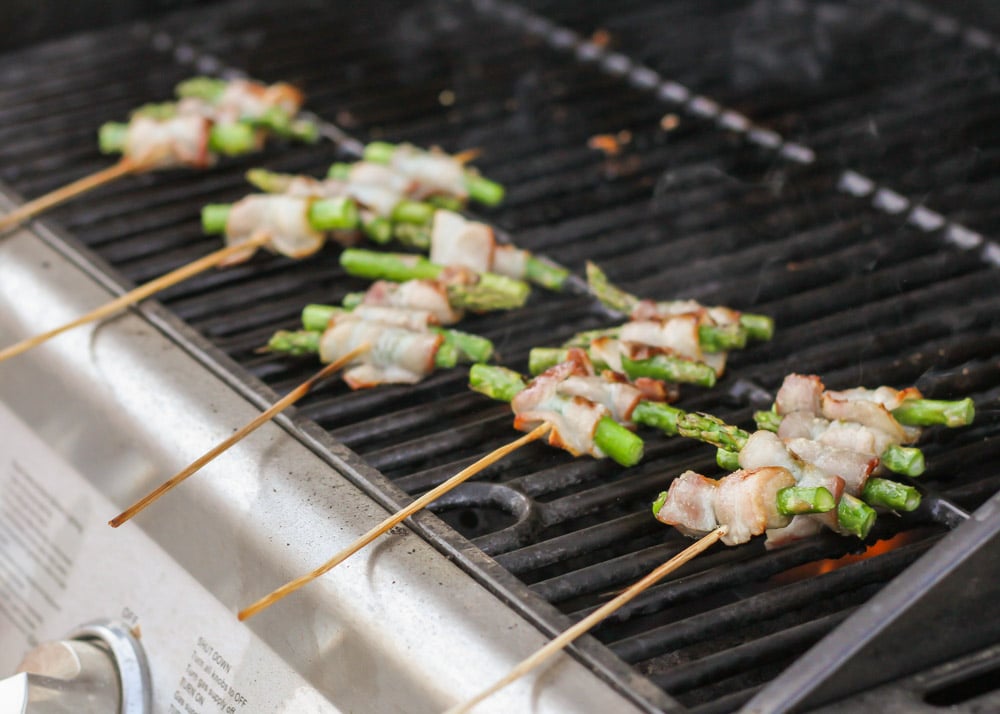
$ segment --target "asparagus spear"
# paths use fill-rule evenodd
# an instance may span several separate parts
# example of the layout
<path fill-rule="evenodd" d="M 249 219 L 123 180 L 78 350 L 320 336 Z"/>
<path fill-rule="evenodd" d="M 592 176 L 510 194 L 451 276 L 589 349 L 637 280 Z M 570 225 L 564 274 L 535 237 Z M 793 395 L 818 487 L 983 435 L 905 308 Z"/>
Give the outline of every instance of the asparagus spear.
<path fill-rule="evenodd" d="M 612 309 L 629 315 L 639 302 L 639 298 L 624 291 L 611 283 L 604 272 L 594 263 L 588 262 L 586 268 L 588 284 L 594 295 L 604 304 Z M 773 319 L 764 315 L 748 313 L 741 313 L 738 324 L 745 336 L 758 340 L 766 341 L 772 339 L 774 328 Z M 699 336 L 704 343 L 708 341 L 700 332 Z"/>
<path fill-rule="evenodd" d="M 862 539 L 866 538 L 875 522 L 877 515 L 873 508 L 854 496 L 843 493 L 837 507 L 838 523 L 841 529 Z"/>
<path fill-rule="evenodd" d="M 268 342 L 267 349 L 273 352 L 281 352 L 297 356 L 312 354 L 318 354 L 323 332 L 306 330 L 298 331 L 277 331 Z M 460 361 L 462 356 L 455 344 L 455 340 L 449 340 L 449 336 L 445 333 L 445 338 L 439 346 L 435 354 L 435 366 L 441 368 L 448 368 L 455 367 Z"/>
<path fill-rule="evenodd" d="M 716 379 L 715 371 L 708 365 L 670 355 L 662 354 L 646 359 L 634 360 L 622 355 L 622 369 L 631 380 L 641 377 L 649 377 L 664 381 L 689 383 L 707 387 L 714 386 Z M 533 348 L 529 354 L 529 369 L 532 374 L 536 375 L 567 359 L 568 348 Z M 609 367 L 598 359 L 593 361 L 595 368 L 601 370 Z"/>
<path fill-rule="evenodd" d="M 486 362 L 492 357 L 494 347 L 491 341 L 480 336 L 455 330 L 432 326 L 431 330 L 443 335 L 447 343 L 453 346 L 466 361 L 475 362 Z M 337 314 L 350 311 L 360 303 L 353 298 L 349 300 L 345 297 L 345 303 L 343 307 L 315 304 L 306 305 L 302 313 L 302 322 L 304 329 L 310 331 L 323 332 L 329 324 L 330 320 Z M 358 294 L 350 294 L 349 298 Z"/>
<path fill-rule="evenodd" d="M 968 425 L 973 422 L 975 415 L 975 405 L 971 398 L 953 401 L 922 399 L 906 399 L 901 405 L 892 411 L 893 416 L 902 424 L 912 426 L 928 426 L 940 424 L 952 428 Z"/>
<path fill-rule="evenodd" d="M 358 207 L 354 201 L 346 197 L 312 200 L 308 206 L 308 220 L 312 228 L 320 231 L 349 230 L 358 227 L 359 218 Z M 225 233 L 227 221 L 233 204 L 209 204 L 203 207 L 201 216 L 203 232 L 208 235 Z"/>
<path fill-rule="evenodd" d="M 920 493 L 914 487 L 889 480 L 880 478 L 868 478 L 862 493 L 862 499 L 870 505 L 883 507 L 898 511 L 913 511 L 920 505 L 921 499 Z"/>
<path fill-rule="evenodd" d="M 466 170 L 464 174 L 465 187 L 472 199 L 489 206 L 494 206 L 502 202 L 505 192 L 503 186 L 480 175 L 474 171 Z M 363 156 L 366 161 L 370 161 L 374 163 L 389 164 L 397 148 L 396 145 L 384 142 L 372 142 L 365 147 Z"/>
<path fill-rule="evenodd" d="M 340 263 L 349 274 L 373 280 L 380 279 L 402 282 L 413 279 L 440 279 L 447 268 L 431 262 L 422 256 L 407 254 L 381 253 L 348 248 L 341 254 Z M 446 286 L 450 303 L 455 307 L 477 311 L 486 311 L 517 308 L 523 305 L 531 290 L 525 282 L 492 273 L 480 273 L 476 282 L 467 285 L 455 283 Z"/>
<path fill-rule="evenodd" d="M 609 417 L 605 417 L 600 420 L 594 435 L 595 444 L 607 455 L 622 466 L 631 466 L 639 462 L 643 455 L 643 443 L 642 439 Z M 499 401 L 509 401 L 526 386 L 517 372 L 500 367 L 477 364 L 470 367 L 470 388 Z"/>

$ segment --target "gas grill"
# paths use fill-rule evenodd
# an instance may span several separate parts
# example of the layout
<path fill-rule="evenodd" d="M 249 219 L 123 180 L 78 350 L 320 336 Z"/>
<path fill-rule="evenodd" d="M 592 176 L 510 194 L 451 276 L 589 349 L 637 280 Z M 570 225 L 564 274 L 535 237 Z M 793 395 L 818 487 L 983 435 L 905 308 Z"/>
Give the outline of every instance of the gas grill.
<path fill-rule="evenodd" d="M 332 161 L 355 159 L 362 142 L 378 139 L 483 151 L 476 165 L 509 189 L 503 206 L 478 213 L 517 242 L 580 273 L 593 260 L 629 292 L 660 299 L 686 297 L 772 315 L 778 325 L 774 340 L 731 355 L 726 378 L 713 390 L 683 389 L 680 405 L 745 425 L 791 371 L 820 374 L 830 387 L 916 384 L 928 397 L 974 396 L 977 424 L 929 436 L 922 508 L 901 518 L 882 517 L 865 544 L 827 534 L 769 553 L 760 542 L 709 551 L 623 609 L 571 648 L 576 661 L 494 697 L 480 711 L 568 711 L 767 712 L 829 705 L 835 711 L 996 707 L 999 695 L 980 681 L 1000 663 L 995 612 L 1000 440 L 1000 297 L 995 117 L 1000 41 L 988 31 L 908 1 L 818 3 L 736 0 L 598 3 L 427 0 L 346 6 L 294 0 L 286 3 L 230 2 L 81 34 L 0 56 L 0 180 L 10 198 L 31 198 L 108 164 L 96 150 L 95 128 L 139 104 L 169 96 L 175 83 L 198 72 L 298 83 L 332 143 L 280 147 L 203 172 L 169 172 L 128 178 L 60 208 L 0 245 L 0 333 L 5 344 L 80 313 L 100 295 L 151 279 L 218 247 L 199 231 L 199 208 L 249 193 L 242 174 L 252 166 L 320 175 Z M 195 642 L 253 641 L 242 685 L 258 692 L 257 711 L 302 711 L 314 699 L 267 699 L 266 671 L 344 711 L 436 711 L 476 690 L 689 543 L 649 516 L 652 498 L 684 469 L 712 472 L 712 450 L 648 433 L 644 462 L 628 470 L 534 444 L 516 452 L 407 523 L 422 541 L 397 532 L 383 549 L 325 577 L 345 585 L 314 585 L 242 626 L 226 613 L 314 566 L 399 504 L 430 489 L 513 436 L 508 409 L 469 392 L 465 370 L 437 372 L 419 384 L 355 392 L 331 382 L 237 452 L 101 543 L 128 551 L 132 539 L 146 539 L 198 586 L 199 631 L 160 672 L 150 643 L 154 687 L 204 712 L 177 684 Z M 191 279 L 128 315 L 0 366 L 0 398 L 114 505 L 125 505 L 315 371 L 315 362 L 257 353 L 272 332 L 293 327 L 305 303 L 333 303 L 366 284 L 344 274 L 332 248 L 306 262 L 259 254 L 251 263 Z M 493 339 L 504 364 L 525 372 L 528 350 L 616 320 L 575 282 L 561 295 L 537 291 L 523 310 L 472 317 L 462 328 Z M 141 615 L 162 638 L 175 626 L 159 610 L 178 608 L 159 593 Z M 65 606 L 33 626 L 49 637 L 78 611 Z M 116 424 L 111 440 L 100 423 L 71 424 L 71 416 Z M 371 604 L 340 603 L 347 594 L 372 599 Z M 364 644 L 338 651 L 337 638 Z"/>

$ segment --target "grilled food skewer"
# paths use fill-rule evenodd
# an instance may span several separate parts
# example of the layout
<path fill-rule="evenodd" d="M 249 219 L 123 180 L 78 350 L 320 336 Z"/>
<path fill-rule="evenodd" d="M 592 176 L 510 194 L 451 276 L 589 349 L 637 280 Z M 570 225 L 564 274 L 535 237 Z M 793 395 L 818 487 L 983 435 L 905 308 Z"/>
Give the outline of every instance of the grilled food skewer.
<path fill-rule="evenodd" d="M 297 140 L 312 142 L 319 138 L 318 128 L 311 122 L 294 118 L 302 104 L 303 96 L 297 89 L 282 83 L 269 86 L 246 80 L 226 81 L 201 77 L 183 82 L 176 87 L 178 102 L 144 105 L 133 112 L 129 123 L 110 122 L 100 126 L 99 147 L 102 153 L 123 155 L 117 163 L 28 202 L 0 219 L 0 234 L 45 210 L 126 175 L 161 168 L 189 167 L 204 168 L 211 164 L 216 154 L 232 156 L 252 152 L 261 146 L 267 132 Z"/>
<path fill-rule="evenodd" d="M 264 245 L 270 238 L 266 235 L 262 234 L 241 245 L 227 246 L 155 279 L 120 296 L 81 317 L 59 327 L 27 339 L 0 351 L 0 362 L 20 354 L 51 339 L 73 328 L 108 317 L 125 308 L 220 264 L 238 252 Z"/>
<path fill-rule="evenodd" d="M 470 388 L 498 401 L 510 402 L 527 387 L 520 375 L 507 368 L 476 363 L 470 370 Z M 836 505 L 831 494 L 824 488 L 807 488 L 795 486 L 789 486 L 777 492 L 777 510 L 782 515 L 799 515 L 805 513 L 822 513 L 833 509 Z M 636 423 L 658 429 L 669 435 L 678 435 L 678 422 L 688 417 L 701 418 L 705 415 L 691 414 L 665 403 L 643 400 L 636 405 L 629 418 Z M 604 417 L 595 434 L 596 445 L 621 464 L 628 466 L 633 465 L 641 459 L 641 452 L 629 463 L 624 463 L 606 448 L 602 440 L 602 427 L 606 421 L 614 424 L 627 433 L 631 433 L 608 417 Z M 684 436 L 701 440 L 696 432 L 689 430 Z M 657 504 L 662 505 L 662 499 L 653 505 L 654 514 L 658 512 Z M 664 491 L 660 499 L 667 498 Z"/>
<path fill-rule="evenodd" d="M 234 445 L 303 397 L 321 382 L 339 370 L 349 362 L 370 349 L 370 345 L 363 343 L 336 361 L 326 366 L 253 419 L 243 427 L 204 454 L 178 473 L 109 521 L 109 525 L 116 528 L 132 518 Z"/>
<path fill-rule="evenodd" d="M 552 426 L 545 423 L 516 440 L 497 449 L 490 453 L 386 519 L 318 568 L 307 574 L 289 582 L 238 613 L 238 617 L 242 622 L 321 576 L 413 514 L 422 509 L 438 498 L 515 450 L 546 435 Z"/>
<path fill-rule="evenodd" d="M 568 629 L 520 663 L 503 678 L 471 699 L 457 706 L 451 708 L 444 714 L 466 714 L 485 699 L 544 663 L 584 634 L 672 572 L 699 555 L 717 542 L 727 532 L 724 526 L 712 531 L 674 556 L 614 598 Z"/>

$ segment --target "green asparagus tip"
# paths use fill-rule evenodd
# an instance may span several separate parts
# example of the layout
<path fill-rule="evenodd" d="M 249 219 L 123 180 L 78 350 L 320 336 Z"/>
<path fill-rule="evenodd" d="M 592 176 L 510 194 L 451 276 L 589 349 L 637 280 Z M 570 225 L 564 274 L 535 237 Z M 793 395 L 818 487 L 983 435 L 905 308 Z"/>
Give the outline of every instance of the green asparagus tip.
<path fill-rule="evenodd" d="M 469 377 L 469 385 L 471 389 L 495 400 L 509 402 L 521 391 L 525 388 L 525 384 L 520 374 L 512 370 L 502 367 L 483 364 L 475 364 L 470 368 Z"/>
<path fill-rule="evenodd" d="M 925 457 L 920 449 L 913 447 L 905 447 L 897 445 L 889 445 L 880 457 L 881 464 L 887 469 L 895 473 L 912 477 L 919 477 L 925 470 Z"/>
<path fill-rule="evenodd" d="M 664 403 L 659 402 L 641 401 L 632 412 L 631 419 L 637 424 L 657 429 L 668 435 L 677 435 L 677 420 L 686 413 L 681 410 Z"/>
<path fill-rule="evenodd" d="M 486 338 L 476 335 L 446 328 L 435 327 L 431 329 L 444 336 L 445 342 L 454 346 L 458 353 L 459 359 L 464 362 L 479 363 L 487 362 L 492 357 L 494 349 L 493 343 Z"/>
<path fill-rule="evenodd" d="M 459 212 L 464 206 L 463 201 L 457 197 L 445 194 L 437 194 L 427 198 L 427 202 L 439 209 L 449 210 L 453 212 Z"/>
<path fill-rule="evenodd" d="M 640 377 L 648 377 L 662 381 L 694 384 L 702 387 L 711 388 L 716 384 L 716 373 L 709 365 L 665 354 L 658 354 L 648 359 L 633 360 L 623 354 L 621 358 L 623 371 L 630 379 L 634 380 Z"/>
<path fill-rule="evenodd" d="M 631 313 L 639 299 L 615 286 L 609 281 L 606 274 L 595 264 L 589 261 L 586 265 L 586 272 L 588 284 L 592 292 L 599 301 L 614 310 L 627 314 Z"/>
<path fill-rule="evenodd" d="M 235 156 L 252 152 L 257 147 L 257 139 L 255 130 L 251 125 L 240 122 L 225 124 L 214 124 L 210 130 L 209 141 L 209 147 L 211 151 L 228 156 Z"/>
<path fill-rule="evenodd" d="M 882 507 L 897 511 L 909 512 L 918 508 L 921 502 L 920 492 L 914 487 L 889 480 L 880 478 L 868 478 L 862 493 L 862 497 L 865 502 L 873 506 Z"/>
<path fill-rule="evenodd" d="M 326 330 L 329 325 L 331 319 L 338 313 L 340 309 L 334 306 L 318 304 L 309 304 L 303 310 L 301 316 L 302 325 L 306 330 L 322 332 Z"/>
<path fill-rule="evenodd" d="M 658 515 L 663 506 L 664 506 L 668 496 L 668 491 L 661 491 L 656 500 L 652 503 L 652 512 L 654 517 Z"/>
<path fill-rule="evenodd" d="M 101 153 L 108 154 L 121 153 L 124 151 L 128 128 L 127 124 L 116 122 L 107 122 L 100 127 L 99 132 L 99 149 Z"/>
<path fill-rule="evenodd" d="M 748 332 L 740 325 L 735 324 L 726 326 L 704 325 L 699 326 L 699 344 L 704 351 L 712 353 L 744 348 L 747 342 Z"/>
<path fill-rule="evenodd" d="M 641 438 L 609 417 L 604 417 L 598 423 L 594 436 L 595 443 L 604 453 L 621 466 L 628 467 L 635 465 L 641 460 L 644 454 L 644 443 Z"/>
<path fill-rule="evenodd" d="M 162 103 L 149 103 L 142 105 L 131 112 L 130 116 L 135 117 L 145 117 L 157 120 L 167 120 L 177 116 L 177 105 L 173 102 L 164 102 Z"/>
<path fill-rule="evenodd" d="M 896 419 L 903 424 L 913 426 L 927 426 L 939 424 L 952 428 L 964 426 L 973 423 L 975 416 L 975 406 L 971 397 L 955 401 L 920 399 L 908 399 L 892 412 Z"/>
<path fill-rule="evenodd" d="M 525 265 L 525 279 L 546 289 L 554 291 L 561 291 L 570 273 L 569 270 L 534 255 L 529 255 Z"/>
<path fill-rule="evenodd" d="M 756 411 L 753 416 L 755 422 L 759 430 L 764 430 L 777 433 L 779 429 L 781 421 L 781 416 L 776 413 L 773 408 L 769 410 Z"/>
<path fill-rule="evenodd" d="M 435 366 L 439 368 L 448 368 L 455 367 L 459 362 L 461 356 L 458 347 L 446 340 L 442 340 L 435 354 Z"/>
<path fill-rule="evenodd" d="M 275 333 L 269 341 L 267 346 L 270 351 L 286 353 L 295 356 L 299 356 L 318 353 L 322 333 L 302 330 L 304 331 L 280 331 Z"/>
<path fill-rule="evenodd" d="M 734 471 L 739 469 L 739 453 L 728 449 L 718 448 L 716 452 L 716 462 L 718 466 L 728 471 Z"/>
<path fill-rule="evenodd" d="M 489 206 L 495 206 L 502 202 L 506 191 L 502 185 L 491 180 L 473 173 L 467 172 L 466 175 L 465 184 L 471 198 L 482 204 Z"/>
<path fill-rule="evenodd" d="M 308 214 L 308 219 L 311 226 L 319 231 L 346 230 L 357 228 L 359 221 L 359 210 L 357 204 L 349 197 L 337 197 L 328 199 L 315 200 L 310 203 Z"/>
<path fill-rule="evenodd" d="M 329 178 L 339 180 L 346 180 L 349 178 L 351 171 L 351 164 L 338 162 L 331 165 L 326 176 Z"/>
<path fill-rule="evenodd" d="M 839 527 L 845 532 L 863 539 L 867 537 L 877 518 L 875 510 L 856 497 L 846 493 L 841 496 L 837 509 Z"/>
<path fill-rule="evenodd" d="M 837 505 L 834 497 L 828 489 L 821 487 L 811 487 L 793 486 L 781 489 L 777 493 L 777 510 L 784 515 L 796 515 L 818 513 L 824 513 L 832 510 Z"/>
<path fill-rule="evenodd" d="M 743 313 L 740 317 L 739 324 L 746 332 L 749 337 L 756 340 L 765 341 L 772 339 L 774 332 L 774 320 L 768 316 L 748 313 Z"/>
<path fill-rule="evenodd" d="M 208 204 L 203 207 L 201 213 L 201 219 L 203 232 L 208 235 L 222 234 L 225 232 L 229 214 L 231 209 L 231 204 Z"/>
<path fill-rule="evenodd" d="M 391 221 L 385 218 L 379 217 L 374 217 L 370 219 L 362 222 L 362 229 L 366 236 L 375 243 L 382 244 L 388 243 L 392 239 L 393 233 L 393 227 Z"/>
<path fill-rule="evenodd" d="M 227 83 L 225 80 L 203 76 L 199 76 L 184 81 L 175 86 L 175 92 L 178 97 L 185 98 L 190 97 L 203 99 L 214 102 L 218 100 L 226 89 Z"/>
<path fill-rule="evenodd" d="M 536 347 L 531 349 L 529 353 L 529 372 L 533 375 L 537 375 L 566 359 L 568 353 L 568 349 Z"/>
<path fill-rule="evenodd" d="M 391 220 L 398 223 L 412 224 L 422 226 L 428 225 L 432 222 L 435 211 L 434 207 L 428 203 L 424 202 L 409 200 L 403 200 L 394 207 L 391 216 Z"/>
<path fill-rule="evenodd" d="M 376 141 L 370 143 L 365 146 L 363 154 L 363 158 L 367 161 L 375 163 L 386 164 L 390 162 L 393 154 L 397 148 L 394 144 Z"/>
<path fill-rule="evenodd" d="M 342 307 L 349 310 L 353 310 L 356 307 L 364 302 L 365 296 L 365 292 L 353 292 L 345 295 L 341 302 Z"/>
<path fill-rule="evenodd" d="M 407 223 L 394 223 L 392 226 L 392 237 L 403 245 L 418 250 L 425 251 L 429 249 L 431 241 L 431 234 L 428 226 L 418 225 Z"/>

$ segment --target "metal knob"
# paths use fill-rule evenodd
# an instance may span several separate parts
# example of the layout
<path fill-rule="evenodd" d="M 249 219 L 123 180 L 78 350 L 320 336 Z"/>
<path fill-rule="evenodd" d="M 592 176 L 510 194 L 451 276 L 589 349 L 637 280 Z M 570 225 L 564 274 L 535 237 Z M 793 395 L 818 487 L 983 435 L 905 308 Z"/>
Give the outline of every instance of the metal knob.
<path fill-rule="evenodd" d="M 63 640 L 41 644 L 27 654 L 18 669 L 19 674 L 0 682 L 0 712 L 14 714 L 150 714 L 152 710 L 149 671 L 142 647 L 128 629 L 113 622 L 100 622 L 84 626 Z"/>

